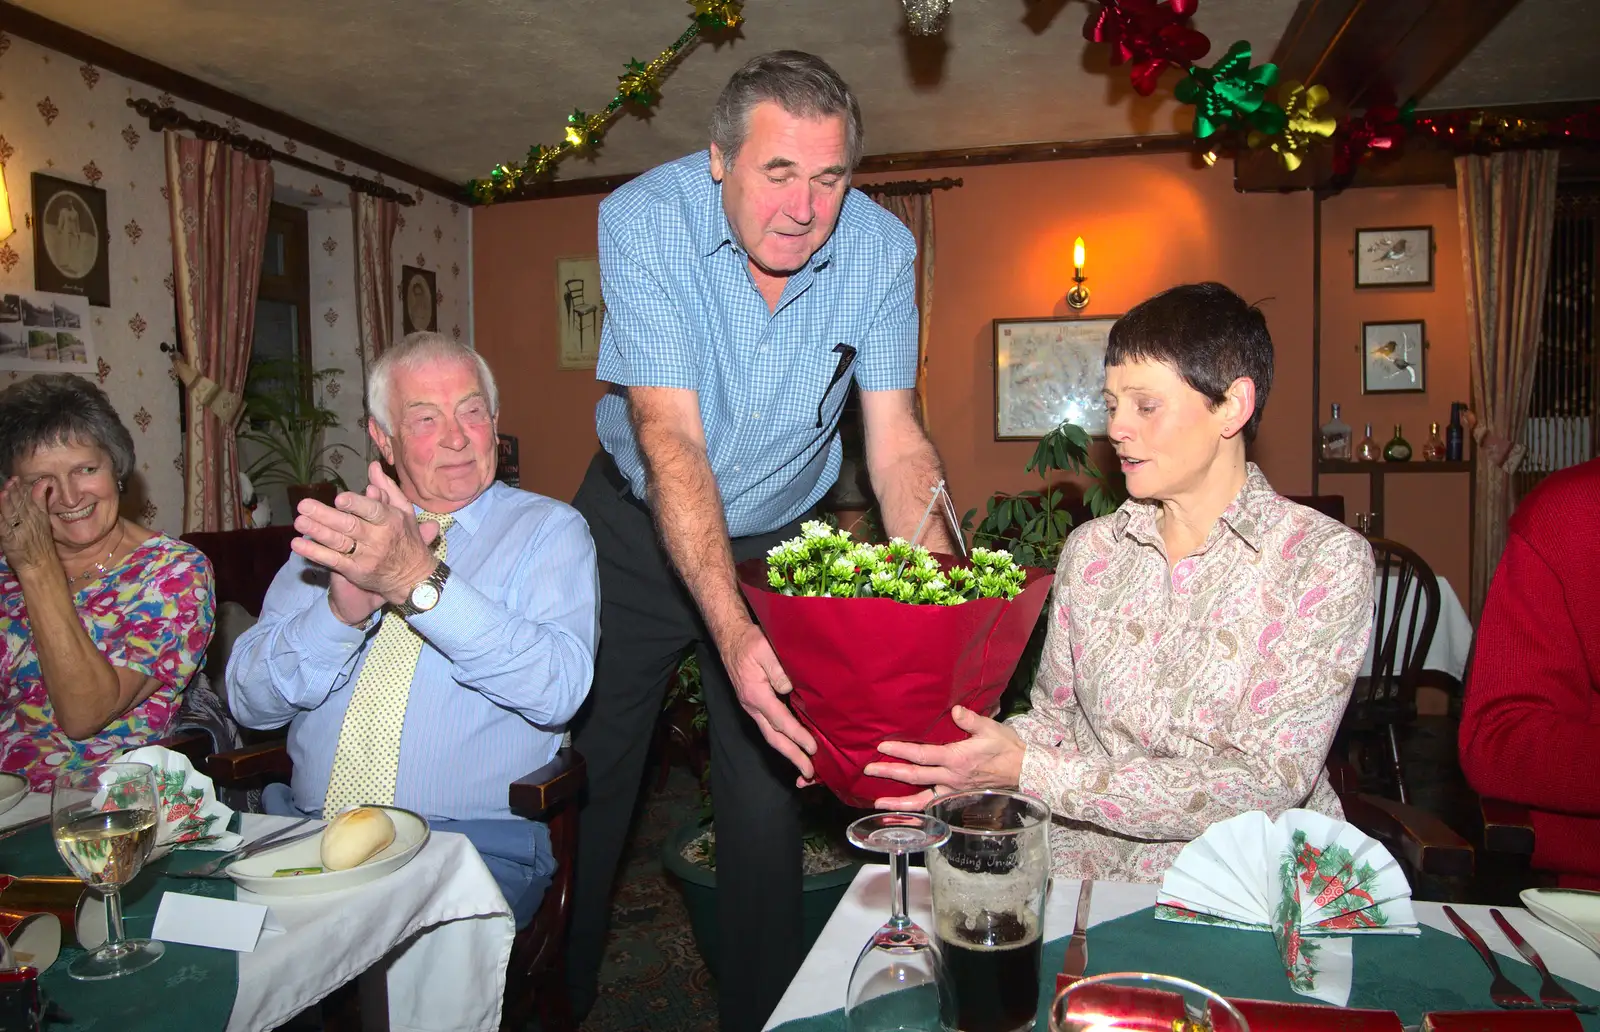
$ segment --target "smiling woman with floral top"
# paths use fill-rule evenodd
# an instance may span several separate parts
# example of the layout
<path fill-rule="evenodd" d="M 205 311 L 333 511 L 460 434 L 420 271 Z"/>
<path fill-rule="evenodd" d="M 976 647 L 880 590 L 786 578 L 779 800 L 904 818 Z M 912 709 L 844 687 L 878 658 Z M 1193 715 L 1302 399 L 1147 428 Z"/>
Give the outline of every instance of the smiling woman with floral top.
<path fill-rule="evenodd" d="M 212 576 L 208 562 L 198 549 L 120 518 L 121 490 L 134 462 L 133 440 L 101 389 L 71 374 L 48 374 L 23 381 L 0 392 L 0 676 L 0 769 L 24 774 L 35 791 L 48 791 L 60 771 L 98 762 L 162 736 L 178 712 L 180 696 L 203 659 L 213 626 Z"/>
<path fill-rule="evenodd" d="M 1271 384 L 1274 349 L 1262 314 L 1221 284 L 1175 287 L 1137 306 L 1113 326 L 1106 355 L 1108 428 L 1131 497 L 1116 513 L 1086 523 L 1070 536 L 1058 565 L 1045 650 L 1028 713 L 1001 724 L 957 707 L 954 717 L 972 737 L 945 747 L 885 741 L 880 751 L 903 762 L 875 762 L 865 772 L 932 788 L 913 796 L 877 801 L 883 808 L 920 808 L 934 792 L 1013 785 L 1048 802 L 1058 824 L 1052 835 L 1055 872 L 1063 877 L 1157 881 L 1184 845 L 1215 822 L 1255 809 L 1274 817 L 1295 806 L 1343 816 L 1323 765 L 1368 644 L 1374 561 L 1366 540 L 1342 524 L 1279 496 L 1247 456 Z"/>

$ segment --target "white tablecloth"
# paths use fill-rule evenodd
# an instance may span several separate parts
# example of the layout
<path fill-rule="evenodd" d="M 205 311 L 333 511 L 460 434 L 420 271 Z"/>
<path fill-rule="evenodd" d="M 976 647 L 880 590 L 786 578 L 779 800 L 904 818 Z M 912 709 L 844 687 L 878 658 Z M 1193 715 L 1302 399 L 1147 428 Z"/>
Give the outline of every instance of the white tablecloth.
<path fill-rule="evenodd" d="M 867 865 L 858 873 L 765 1027 L 770 1028 L 794 1020 L 842 1008 L 851 970 L 863 944 L 886 919 L 890 911 L 890 875 L 885 865 Z M 1520 908 L 1502 907 L 1502 911 L 1540 953 L 1554 973 L 1600 990 L 1600 956 L 1542 923 Z M 1091 905 L 1090 927 L 1154 906 L 1158 885 L 1096 882 Z M 1071 934 L 1080 882 L 1056 880 L 1046 904 L 1044 937 L 1047 942 Z M 1496 953 L 1520 960 L 1519 956 L 1489 916 L 1489 907 L 1453 904 L 1454 909 L 1481 934 Z M 909 914 L 923 928 L 932 927 L 930 882 L 924 868 L 912 868 L 909 889 Z M 1416 901 L 1414 905 L 1419 922 L 1454 935 L 1460 935 L 1443 914 L 1439 903 Z M 1088 938 L 1091 961 L 1095 950 L 1093 934 Z"/>
<path fill-rule="evenodd" d="M 267 905 L 283 932 L 263 932 L 254 952 L 239 954 L 239 989 L 227 1032 L 253 1032 L 276 1027 L 395 952 L 387 974 L 390 1028 L 399 1032 L 493 1032 L 498 1029 L 506 971 L 515 930 L 509 907 L 473 845 L 463 835 L 433 831 L 426 846 L 403 868 L 364 886 L 337 893 L 292 899 L 238 892 L 239 900 Z M 288 822 L 290 818 L 245 814 L 242 827 L 247 840 Z"/>
<path fill-rule="evenodd" d="M 1442 671 L 1459 680 L 1464 672 L 1473 639 L 1473 627 L 1458 597 L 1445 578 L 1439 576 L 1440 611 L 1433 639 L 1424 660 L 1424 668 Z M 1389 597 L 1385 607 L 1385 620 L 1392 620 L 1395 606 L 1394 595 L 1397 589 L 1396 580 L 1390 579 L 1387 591 Z M 1375 644 L 1378 637 L 1374 634 L 1361 670 L 1361 676 L 1370 676 Z M 1412 603 L 1411 598 L 1406 598 L 1401 621 L 1408 621 Z M 1376 619 L 1376 600 L 1373 614 Z"/>

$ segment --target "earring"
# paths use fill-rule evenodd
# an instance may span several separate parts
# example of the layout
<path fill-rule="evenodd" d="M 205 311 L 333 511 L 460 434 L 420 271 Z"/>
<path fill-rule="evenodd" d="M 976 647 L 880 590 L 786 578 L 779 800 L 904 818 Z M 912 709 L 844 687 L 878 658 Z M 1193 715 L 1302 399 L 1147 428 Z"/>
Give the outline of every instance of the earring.
<path fill-rule="evenodd" d="M 125 482 L 120 479 L 117 482 L 117 490 L 119 494 L 124 492 Z"/>

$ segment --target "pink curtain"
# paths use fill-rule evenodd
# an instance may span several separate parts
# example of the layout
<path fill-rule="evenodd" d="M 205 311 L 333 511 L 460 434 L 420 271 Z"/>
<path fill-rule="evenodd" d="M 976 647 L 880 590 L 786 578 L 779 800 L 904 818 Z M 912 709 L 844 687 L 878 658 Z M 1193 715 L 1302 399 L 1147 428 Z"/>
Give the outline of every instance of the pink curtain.
<path fill-rule="evenodd" d="M 242 414 L 242 393 L 248 368 L 261 264 L 273 188 L 273 171 L 270 162 L 253 159 L 225 144 L 185 137 L 170 131 L 164 133 L 173 243 L 175 292 L 182 356 L 174 358 L 175 371 L 187 387 L 184 532 L 230 530 L 247 525 L 238 498 L 238 458 L 234 430 Z"/>
<path fill-rule="evenodd" d="M 1472 386 L 1477 423 L 1475 519 L 1472 546 L 1471 613 L 1476 620 L 1506 541 L 1507 524 L 1514 505 L 1511 477 L 1525 450 L 1518 440 L 1525 427 L 1540 336 L 1553 227 L 1558 163 L 1557 151 L 1527 151 L 1463 156 L 1455 159 Z"/>
<path fill-rule="evenodd" d="M 352 190 L 350 197 L 354 221 L 359 346 L 364 386 L 367 369 L 395 339 L 394 306 L 394 286 L 396 282 L 392 257 L 392 246 L 398 225 L 399 207 L 395 201 Z"/>
<path fill-rule="evenodd" d="M 926 379 L 934 279 L 935 254 L 934 210 L 932 192 L 885 194 L 877 198 L 878 202 L 905 224 L 914 236 L 917 247 L 916 268 L 916 299 L 920 319 L 916 384 L 916 404 L 919 418 L 927 425 L 926 398 Z"/>

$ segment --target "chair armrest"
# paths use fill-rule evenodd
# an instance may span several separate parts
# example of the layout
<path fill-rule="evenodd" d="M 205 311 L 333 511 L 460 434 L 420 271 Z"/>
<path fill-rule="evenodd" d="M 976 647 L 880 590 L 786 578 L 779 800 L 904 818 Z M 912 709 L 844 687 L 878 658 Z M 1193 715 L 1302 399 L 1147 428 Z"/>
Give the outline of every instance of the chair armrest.
<path fill-rule="evenodd" d="M 1484 848 L 1490 852 L 1523 855 L 1532 855 L 1535 844 L 1535 835 L 1529 808 L 1509 801 L 1480 796 L 1480 808 L 1484 829 Z"/>
<path fill-rule="evenodd" d="M 553 761 L 513 782 L 509 787 L 509 804 L 512 811 L 520 816 L 532 819 L 540 818 L 556 807 L 575 798 L 586 782 L 586 765 L 582 756 L 569 747 L 561 749 Z"/>
<path fill-rule="evenodd" d="M 209 735 L 196 731 L 192 731 L 173 735 L 154 741 L 148 744 L 165 748 L 184 755 L 196 769 L 202 770 L 214 746 Z"/>
<path fill-rule="evenodd" d="M 215 754 L 205 760 L 205 771 L 219 786 L 232 787 L 268 775 L 289 776 L 292 772 L 292 763 L 284 742 L 271 742 Z"/>
<path fill-rule="evenodd" d="M 1448 877 L 1471 877 L 1475 868 L 1473 846 L 1436 816 L 1416 807 L 1368 793 L 1342 798 L 1347 820 L 1377 838 L 1397 844 L 1413 870 L 1419 873 Z"/>

